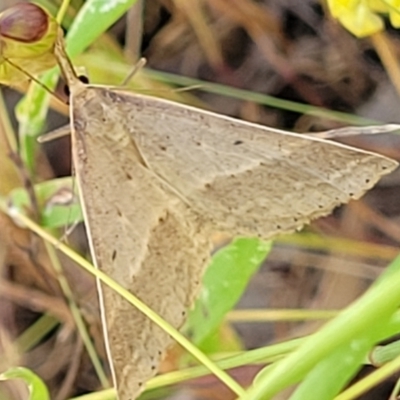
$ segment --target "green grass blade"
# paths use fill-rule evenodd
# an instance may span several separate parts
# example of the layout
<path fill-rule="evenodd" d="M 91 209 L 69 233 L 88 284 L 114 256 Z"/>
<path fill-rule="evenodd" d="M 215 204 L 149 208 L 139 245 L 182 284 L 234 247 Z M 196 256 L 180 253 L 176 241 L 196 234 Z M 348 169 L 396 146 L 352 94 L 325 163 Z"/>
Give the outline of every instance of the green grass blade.
<path fill-rule="evenodd" d="M 49 400 L 50 398 L 48 390 L 46 386 L 42 380 L 35 374 L 30 370 L 26 368 L 20 367 L 14 367 L 1 374 L 0 375 L 0 380 L 22 379 L 28 387 L 29 391 L 29 400 Z"/>
<path fill-rule="evenodd" d="M 301 380 L 322 360 L 341 346 L 361 336 L 372 326 L 382 324 L 383 329 L 400 303 L 400 293 L 398 289 L 400 285 L 400 257 L 394 261 L 389 269 L 390 279 L 382 278 L 378 284 L 372 287 L 361 297 L 334 319 L 328 323 L 318 332 L 311 337 L 298 349 L 289 356 L 280 362 L 252 387 L 244 398 L 254 400 L 268 399 L 281 390 Z"/>

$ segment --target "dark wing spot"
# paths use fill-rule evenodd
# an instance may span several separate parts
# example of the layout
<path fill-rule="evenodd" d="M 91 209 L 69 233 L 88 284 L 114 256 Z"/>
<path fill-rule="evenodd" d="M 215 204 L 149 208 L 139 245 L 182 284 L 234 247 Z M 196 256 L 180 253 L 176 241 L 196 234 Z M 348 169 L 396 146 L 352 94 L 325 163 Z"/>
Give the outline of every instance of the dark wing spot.
<path fill-rule="evenodd" d="M 168 149 L 164 146 L 162 145 L 159 146 L 160 150 L 165 151 Z"/>
<path fill-rule="evenodd" d="M 243 141 L 239 140 L 237 140 L 232 144 L 237 145 L 243 144 Z"/>
<path fill-rule="evenodd" d="M 370 183 L 370 179 L 367 178 L 365 181 L 366 184 Z"/>
<path fill-rule="evenodd" d="M 125 171 L 126 178 L 129 180 L 132 180 L 132 176 L 127 172 Z"/>
<path fill-rule="evenodd" d="M 117 255 L 117 252 L 114 248 L 112 255 L 112 261 L 114 261 L 115 260 Z"/>

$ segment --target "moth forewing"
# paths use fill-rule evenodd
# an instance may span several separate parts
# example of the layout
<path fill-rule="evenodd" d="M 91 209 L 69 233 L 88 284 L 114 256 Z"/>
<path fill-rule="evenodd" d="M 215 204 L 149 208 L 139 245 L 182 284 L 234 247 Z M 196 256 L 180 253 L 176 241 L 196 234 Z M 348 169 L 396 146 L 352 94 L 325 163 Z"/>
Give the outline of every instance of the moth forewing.
<path fill-rule="evenodd" d="M 165 182 L 215 230 L 225 231 L 233 235 L 257 235 L 265 239 L 281 234 L 295 231 L 311 220 L 330 213 L 334 208 L 353 199 L 358 199 L 384 175 L 396 168 L 397 163 L 389 158 L 341 144 L 305 135 L 299 135 L 230 118 L 169 101 L 122 91 L 112 91 L 99 87 L 98 94 L 104 104 L 113 109 L 117 120 L 123 120 L 147 167 L 159 177 L 161 182 Z"/>

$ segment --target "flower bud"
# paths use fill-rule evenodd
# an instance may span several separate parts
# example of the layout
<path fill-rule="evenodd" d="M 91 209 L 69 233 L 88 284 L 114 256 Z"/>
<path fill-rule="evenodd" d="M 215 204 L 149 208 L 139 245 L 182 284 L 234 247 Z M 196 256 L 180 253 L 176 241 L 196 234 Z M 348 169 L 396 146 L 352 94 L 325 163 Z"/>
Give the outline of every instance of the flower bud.
<path fill-rule="evenodd" d="M 43 9 L 36 5 L 31 3 L 21 3 L 11 7 L 0 14 L 0 37 L 7 38 L 26 43 L 32 43 L 41 39 L 47 32 L 49 24 L 49 16 Z"/>

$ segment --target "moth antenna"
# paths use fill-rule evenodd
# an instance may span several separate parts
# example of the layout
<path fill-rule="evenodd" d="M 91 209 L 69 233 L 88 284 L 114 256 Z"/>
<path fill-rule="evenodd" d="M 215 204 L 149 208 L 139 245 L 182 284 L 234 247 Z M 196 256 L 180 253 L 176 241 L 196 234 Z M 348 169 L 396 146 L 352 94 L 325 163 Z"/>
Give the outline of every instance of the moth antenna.
<path fill-rule="evenodd" d="M 71 129 L 69 124 L 68 124 L 49 132 L 42 135 L 37 138 L 38 143 L 45 143 L 62 137 L 67 136 L 70 134 Z"/>
<path fill-rule="evenodd" d="M 147 61 L 147 60 L 143 57 L 139 59 L 125 79 L 121 82 L 120 86 L 127 86 L 132 79 L 137 73 L 139 71 L 146 65 Z M 199 89 L 201 89 L 202 85 L 192 85 L 190 86 L 172 90 L 175 93 L 184 92 Z"/>
<path fill-rule="evenodd" d="M 24 74 L 41 87 L 47 92 L 49 93 L 62 103 L 65 104 L 65 102 L 59 95 L 44 84 L 37 78 L 22 68 L 17 64 L 16 64 L 9 59 L 5 57 L 4 56 L 4 60 L 17 70 Z"/>
<path fill-rule="evenodd" d="M 123 81 L 122 80 L 121 86 L 126 86 L 137 73 L 137 72 L 143 68 L 147 62 L 147 61 L 144 57 L 140 58 L 134 66 L 131 71 Z"/>
<path fill-rule="evenodd" d="M 362 135 L 371 135 L 387 133 L 400 130 L 400 124 L 384 124 L 386 125 L 364 126 L 357 126 L 334 129 L 322 132 L 306 133 L 307 136 L 311 136 L 316 137 L 323 139 L 335 139 L 345 137 L 355 136 Z"/>
<path fill-rule="evenodd" d="M 198 85 L 193 85 L 185 87 L 179 88 L 180 89 L 175 89 L 174 92 L 178 93 L 190 91 L 200 89 L 203 87 L 201 84 L 196 84 Z"/>

